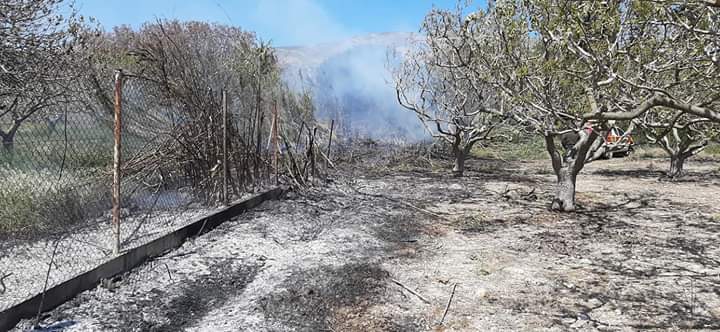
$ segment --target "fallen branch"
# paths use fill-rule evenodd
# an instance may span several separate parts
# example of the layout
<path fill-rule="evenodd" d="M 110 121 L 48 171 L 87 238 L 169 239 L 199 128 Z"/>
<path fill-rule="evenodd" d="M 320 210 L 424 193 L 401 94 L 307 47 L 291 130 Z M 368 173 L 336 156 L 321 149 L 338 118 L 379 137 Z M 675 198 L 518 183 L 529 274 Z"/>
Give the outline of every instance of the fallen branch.
<path fill-rule="evenodd" d="M 168 265 L 165 262 L 164 266 L 165 265 L 170 281 L 174 281 L 173 280 L 171 273 L 171 272 Z"/>
<path fill-rule="evenodd" d="M 395 201 L 398 203 L 405 205 L 418 211 L 435 217 L 442 220 L 449 221 L 451 221 L 442 216 L 427 210 L 418 207 L 406 202 L 402 201 Z M 386 197 L 385 198 L 389 200 L 393 200 L 393 199 Z"/>
<path fill-rule="evenodd" d="M 1 274 L 0 272 L 0 287 L 2 287 L 1 291 L 0 289 L 0 294 L 4 294 L 7 290 L 4 280 L 9 277 L 12 276 L 12 273 L 5 274 Z"/>
<path fill-rule="evenodd" d="M 442 216 L 422 208 L 413 205 L 404 201 L 399 200 L 380 194 L 372 194 L 363 192 L 349 184 L 348 185 L 351 189 L 359 194 L 378 198 L 382 198 L 395 203 L 401 204 L 414 209 L 418 211 L 448 222 L 451 221 L 450 220 Z"/>
<path fill-rule="evenodd" d="M 54 245 L 52 254 L 50 258 L 50 262 L 49 262 L 42 293 L 39 306 L 38 305 L 38 310 L 35 321 L 35 326 L 39 326 L 40 319 L 43 307 L 45 296 L 46 294 L 52 267 L 54 263 L 57 252 L 58 246 L 62 239 L 62 237 L 56 239 Z"/>
<path fill-rule="evenodd" d="M 431 302 L 418 293 L 414 291 L 408 287 L 398 281 L 394 279 L 390 279 L 390 280 L 406 290 L 417 297 L 421 300 L 427 304 L 431 304 Z"/>
<path fill-rule="evenodd" d="M 451 303 L 453 299 L 454 295 L 457 285 L 457 283 L 456 282 L 453 286 L 452 292 L 450 297 L 448 301 L 444 312 L 440 322 L 439 325 L 441 325 L 443 324 L 449 310 Z"/>
<path fill-rule="evenodd" d="M 331 168 L 336 169 L 336 167 L 333 162 L 329 159 L 330 158 L 321 151 L 318 151 L 319 153 Z"/>
<path fill-rule="evenodd" d="M 158 260 L 163 260 L 177 258 L 182 257 L 193 254 L 197 252 L 196 250 L 191 250 L 193 251 L 188 251 L 183 253 L 179 253 L 174 255 L 164 257 L 160 257 L 156 259 Z"/>

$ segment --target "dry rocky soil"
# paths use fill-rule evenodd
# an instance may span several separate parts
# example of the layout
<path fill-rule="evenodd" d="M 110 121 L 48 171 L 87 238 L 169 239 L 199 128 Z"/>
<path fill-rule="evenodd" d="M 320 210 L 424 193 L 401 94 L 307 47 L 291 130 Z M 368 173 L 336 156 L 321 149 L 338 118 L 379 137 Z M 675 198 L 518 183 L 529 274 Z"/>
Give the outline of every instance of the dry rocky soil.
<path fill-rule="evenodd" d="M 548 162 L 507 162 L 475 159 L 471 161 L 465 178 L 449 178 L 441 163 L 429 172 L 423 165 L 378 167 L 361 171 L 345 171 L 326 184 L 268 203 L 188 242 L 181 247 L 95 289 L 83 293 L 42 318 L 45 330 L 90 331 L 553 331 L 720 330 L 720 163 L 689 161 L 689 175 L 684 181 L 672 182 L 659 179 L 668 161 L 616 159 L 589 164 L 579 178 L 578 202 L 581 208 L 575 213 L 548 212 L 553 179 Z M 24 322 L 15 329 L 22 330 L 30 323 Z"/>

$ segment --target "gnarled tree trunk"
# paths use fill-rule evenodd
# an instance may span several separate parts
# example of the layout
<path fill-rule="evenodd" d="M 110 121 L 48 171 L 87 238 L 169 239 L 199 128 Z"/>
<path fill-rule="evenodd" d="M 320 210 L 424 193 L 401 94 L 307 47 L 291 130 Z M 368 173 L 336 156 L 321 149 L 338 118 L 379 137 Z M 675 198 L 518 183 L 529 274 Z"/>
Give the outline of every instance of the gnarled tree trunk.
<path fill-rule="evenodd" d="M 463 142 L 461 135 L 457 135 L 452 145 L 452 150 L 454 161 L 452 172 L 454 177 L 463 177 L 465 168 L 465 162 L 473 146 L 476 141 L 474 140 Z"/>
<path fill-rule="evenodd" d="M 576 185 L 577 173 L 568 165 L 559 170 L 556 174 L 557 176 L 556 191 L 551 206 L 551 210 L 558 211 L 575 211 L 575 201 Z"/>
<path fill-rule="evenodd" d="M 660 145 L 670 157 L 670 166 L 666 174 L 669 179 L 678 179 L 684 175 L 684 165 L 686 160 L 699 153 L 708 145 L 709 140 L 704 138 L 699 140 L 694 140 L 690 137 L 677 135 L 677 131 L 674 136 L 677 141 L 675 144 L 671 144 L 667 136 L 658 141 Z"/>
<path fill-rule="evenodd" d="M 549 134 L 545 136 L 547 150 L 550 155 L 554 171 L 557 179 L 555 191 L 555 196 L 551 204 L 550 209 L 555 211 L 570 212 L 576 210 L 575 197 L 577 176 L 584 166 L 587 160 L 588 153 L 590 153 L 592 148 L 597 147 L 597 144 L 594 144 L 599 135 L 594 131 L 588 132 L 584 130 L 579 133 L 577 142 L 567 151 L 565 156 L 562 156 L 555 146 L 554 135 Z"/>
<path fill-rule="evenodd" d="M 668 177 L 674 179 L 680 178 L 684 172 L 684 165 L 686 158 L 682 153 L 678 153 L 680 154 L 672 155 L 671 158 L 670 167 L 667 174 Z"/>
<path fill-rule="evenodd" d="M 452 171 L 453 176 L 456 177 L 462 177 L 464 174 L 466 156 L 462 148 L 455 148 L 453 149 L 454 157 L 454 165 Z"/>
<path fill-rule="evenodd" d="M 14 137 L 12 136 L 7 136 L 2 138 L 2 142 L 3 148 L 6 152 L 12 152 L 14 149 Z"/>
<path fill-rule="evenodd" d="M 17 129 L 18 125 L 14 125 L 12 129 L 6 133 L 1 131 L 0 132 L 0 138 L 2 138 L 2 142 L 3 148 L 4 151 L 10 153 L 14 151 L 15 135 L 16 137 Z"/>

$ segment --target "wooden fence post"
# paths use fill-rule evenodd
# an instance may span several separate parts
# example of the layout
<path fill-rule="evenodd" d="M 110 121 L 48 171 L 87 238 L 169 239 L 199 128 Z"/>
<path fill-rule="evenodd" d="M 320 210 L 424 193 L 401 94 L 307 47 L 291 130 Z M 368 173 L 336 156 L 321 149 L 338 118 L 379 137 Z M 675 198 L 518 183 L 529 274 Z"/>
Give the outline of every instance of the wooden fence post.
<path fill-rule="evenodd" d="M 121 69 L 117 69 L 115 73 L 114 98 L 114 144 L 113 167 L 112 202 L 113 243 L 112 245 L 113 253 L 117 256 L 120 252 L 120 244 L 121 202 L 121 193 L 120 189 L 121 181 L 121 152 L 122 106 L 122 89 L 123 73 Z"/>
<path fill-rule="evenodd" d="M 279 142 L 278 138 L 279 132 L 279 111 L 277 107 L 277 102 L 275 102 L 274 105 L 273 124 L 272 128 L 273 150 L 274 155 L 273 158 L 273 162 L 275 174 L 275 185 L 279 185 Z"/>
<path fill-rule="evenodd" d="M 222 104 L 223 138 L 223 147 L 222 145 L 223 153 L 223 188 L 222 197 L 223 203 L 226 207 L 229 203 L 228 190 L 228 149 L 227 144 L 228 146 L 228 121 L 227 117 L 228 109 L 226 92 L 223 88 L 222 93 Z"/>

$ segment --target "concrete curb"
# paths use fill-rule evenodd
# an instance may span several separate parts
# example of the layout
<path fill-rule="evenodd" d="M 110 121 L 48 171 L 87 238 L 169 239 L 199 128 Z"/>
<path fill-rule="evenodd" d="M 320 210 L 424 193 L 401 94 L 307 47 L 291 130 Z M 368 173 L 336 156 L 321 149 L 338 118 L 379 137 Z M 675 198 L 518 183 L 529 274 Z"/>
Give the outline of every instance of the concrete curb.
<path fill-rule="evenodd" d="M 279 198 L 284 190 L 280 188 L 275 188 L 231 205 L 204 217 L 199 218 L 187 225 L 150 242 L 128 250 L 93 269 L 46 290 L 44 302 L 41 293 L 0 313 L 0 331 L 6 331 L 16 326 L 21 320 L 35 317 L 42 301 L 42 313 L 51 310 L 71 299 L 81 292 L 94 288 L 103 280 L 126 272 L 138 266 L 151 258 L 159 256 L 182 245 L 186 239 L 208 231 L 218 226 L 224 222 L 246 211 L 259 205 L 265 201 Z"/>

